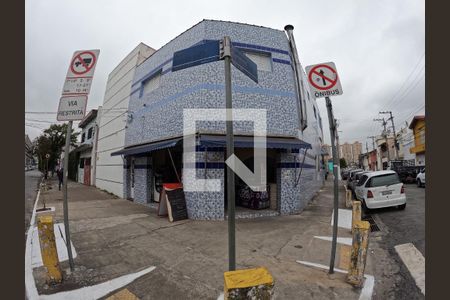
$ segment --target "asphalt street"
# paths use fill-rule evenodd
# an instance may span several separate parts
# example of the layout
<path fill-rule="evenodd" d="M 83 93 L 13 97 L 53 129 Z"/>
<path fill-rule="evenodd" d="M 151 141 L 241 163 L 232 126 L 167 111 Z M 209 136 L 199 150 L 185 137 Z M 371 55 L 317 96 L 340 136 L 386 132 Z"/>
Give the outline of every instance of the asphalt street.
<path fill-rule="evenodd" d="M 412 243 L 422 254 L 425 258 L 425 188 L 419 188 L 412 184 L 406 184 L 405 188 L 407 199 L 407 205 L 405 210 L 398 210 L 395 208 L 388 208 L 371 210 L 370 213 L 379 227 L 381 231 L 373 234 L 375 257 L 378 262 L 382 280 L 377 283 L 375 289 L 377 291 L 375 299 L 425 299 L 424 295 L 421 294 L 407 268 L 398 255 L 394 248 L 397 245 L 408 243 Z"/>
<path fill-rule="evenodd" d="M 25 233 L 27 232 L 32 214 L 32 212 L 34 205 L 38 188 L 38 186 L 42 176 L 41 172 L 37 170 L 25 171 Z"/>

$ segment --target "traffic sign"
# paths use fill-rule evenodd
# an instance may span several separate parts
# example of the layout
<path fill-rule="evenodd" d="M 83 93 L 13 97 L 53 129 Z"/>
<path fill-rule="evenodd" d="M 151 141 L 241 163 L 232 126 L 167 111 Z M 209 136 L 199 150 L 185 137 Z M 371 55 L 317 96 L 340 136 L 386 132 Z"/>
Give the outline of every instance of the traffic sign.
<path fill-rule="evenodd" d="M 343 94 L 343 92 L 335 64 L 332 62 L 325 63 L 314 65 L 309 66 L 305 68 L 306 73 L 309 84 L 314 95 L 317 99 L 318 98 L 341 95 Z"/>
<path fill-rule="evenodd" d="M 172 71 L 176 71 L 187 68 L 219 60 L 219 51 L 220 53 L 219 44 L 219 40 L 208 42 L 178 51 L 174 53 L 172 67 Z"/>
<path fill-rule="evenodd" d="M 67 73 L 65 82 L 63 88 L 62 95 L 90 94 L 89 93 L 96 64 L 100 50 L 79 50 L 74 53 Z"/>
<path fill-rule="evenodd" d="M 68 95 L 61 97 L 59 104 L 57 116 L 57 121 L 69 121 L 82 120 L 85 116 L 87 101 L 87 95 Z"/>
<path fill-rule="evenodd" d="M 258 83 L 258 80 L 257 65 L 250 59 L 241 51 L 238 48 L 231 46 L 231 63 L 238 69 L 255 82 Z"/>

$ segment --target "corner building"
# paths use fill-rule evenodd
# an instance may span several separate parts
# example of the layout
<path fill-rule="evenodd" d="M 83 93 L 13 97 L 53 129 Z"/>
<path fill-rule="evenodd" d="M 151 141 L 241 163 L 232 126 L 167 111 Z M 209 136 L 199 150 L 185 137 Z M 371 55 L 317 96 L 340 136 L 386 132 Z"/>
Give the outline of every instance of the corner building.
<path fill-rule="evenodd" d="M 157 207 L 162 183 L 174 183 L 181 179 L 183 163 L 183 109 L 202 108 L 225 108 L 224 61 L 216 61 L 172 72 L 172 63 L 174 52 L 213 40 L 219 40 L 229 35 L 233 46 L 238 48 L 258 65 L 258 84 L 251 80 L 235 67 L 231 66 L 233 108 L 267 109 L 267 178 L 270 203 L 256 209 L 249 209 L 244 198 L 249 196 L 259 198 L 264 196 L 252 194 L 240 178 L 236 176 L 236 206 L 237 218 L 299 213 L 304 208 L 323 184 L 324 168 L 321 155 L 323 137 L 321 119 L 315 100 L 309 90 L 304 72 L 300 65 L 299 73 L 302 80 L 296 80 L 294 58 L 286 31 L 245 24 L 221 21 L 203 20 L 167 43 L 137 67 L 132 85 L 125 136 L 125 147 L 111 154 L 123 157 L 124 198 L 149 206 Z M 215 122 L 205 121 L 196 123 L 196 164 L 189 167 L 196 169 L 197 179 L 221 179 L 221 192 L 185 192 L 188 215 L 191 219 L 224 220 L 226 215 L 227 202 L 225 181 L 227 169 L 224 161 L 226 149 L 225 136 L 225 122 Z M 253 128 L 252 122 L 233 122 L 235 138 L 235 155 L 252 169 L 253 163 Z M 301 117 L 307 122 L 307 127 L 302 130 L 300 125 Z M 303 114 L 298 112 L 303 103 Z"/>

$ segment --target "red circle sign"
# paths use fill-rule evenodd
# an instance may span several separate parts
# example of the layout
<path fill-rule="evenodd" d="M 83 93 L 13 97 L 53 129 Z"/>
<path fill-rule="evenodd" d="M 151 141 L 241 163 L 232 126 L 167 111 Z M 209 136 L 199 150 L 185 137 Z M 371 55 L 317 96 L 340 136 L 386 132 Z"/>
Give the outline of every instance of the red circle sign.
<path fill-rule="evenodd" d="M 327 65 L 318 65 L 313 68 L 310 71 L 308 75 L 308 79 L 311 84 L 311 85 L 320 90 L 326 90 L 330 89 L 335 86 L 338 80 L 338 76 L 336 71 L 334 69 Z M 322 70 L 321 69 L 322 73 L 315 71 L 319 68 L 324 68 L 329 70 L 335 75 L 335 79 L 332 79 L 327 76 L 324 75 Z M 314 74 L 322 78 L 323 82 L 324 82 L 324 86 L 320 86 L 315 83 L 312 78 L 313 73 Z"/>
<path fill-rule="evenodd" d="M 89 72 L 95 65 L 96 61 L 96 57 L 94 53 L 90 51 L 85 51 L 76 55 L 73 59 L 70 67 L 72 72 L 77 75 L 81 75 Z M 76 70 L 75 68 L 79 68 L 81 70 Z"/>

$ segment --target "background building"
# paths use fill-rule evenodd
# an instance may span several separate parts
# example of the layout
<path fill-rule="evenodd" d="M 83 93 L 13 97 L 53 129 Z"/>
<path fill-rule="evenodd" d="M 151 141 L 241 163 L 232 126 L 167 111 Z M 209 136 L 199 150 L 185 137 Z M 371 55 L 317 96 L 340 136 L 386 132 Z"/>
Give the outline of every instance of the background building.
<path fill-rule="evenodd" d="M 359 157 L 362 152 L 362 143 L 356 141 L 352 144 L 345 142 L 346 143 L 340 145 L 340 158 L 344 158 L 349 166 L 351 164 L 355 165 L 359 164 Z"/>
<path fill-rule="evenodd" d="M 78 182 L 88 185 L 94 185 L 95 163 L 95 159 L 97 139 L 98 126 L 96 117 L 97 116 L 98 109 L 93 109 L 81 120 L 78 126 L 81 130 L 81 139 L 79 147 L 74 150 L 78 155 L 78 174 L 77 178 Z"/>
<path fill-rule="evenodd" d="M 25 167 L 29 167 L 35 164 L 35 161 L 33 155 L 33 145 L 27 134 L 25 134 L 25 162 L 24 160 Z"/>
<path fill-rule="evenodd" d="M 128 106 L 130 98 L 132 82 L 134 77 L 137 66 L 156 51 L 143 43 L 140 43 L 115 67 L 109 75 L 104 96 L 102 108 L 99 112 L 98 121 L 99 132 L 97 146 L 97 155 L 95 176 L 95 180 L 94 184 L 98 187 L 121 197 L 123 196 L 123 161 L 121 156 L 111 156 L 111 153 L 124 147 L 125 143 L 125 133 L 126 121 L 129 115 Z"/>
<path fill-rule="evenodd" d="M 425 165 L 425 115 L 414 116 L 414 117 L 410 125 L 409 124 L 409 129 L 413 129 L 414 141 L 414 147 L 410 148 L 410 153 L 415 154 L 416 160 L 416 165 L 421 166 Z"/>

